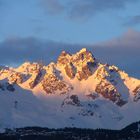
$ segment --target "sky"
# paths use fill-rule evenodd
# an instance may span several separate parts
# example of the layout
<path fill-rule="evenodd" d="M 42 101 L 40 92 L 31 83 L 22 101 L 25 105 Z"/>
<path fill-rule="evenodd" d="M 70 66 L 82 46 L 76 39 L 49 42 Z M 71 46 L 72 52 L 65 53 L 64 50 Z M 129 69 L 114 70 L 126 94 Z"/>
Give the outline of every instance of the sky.
<path fill-rule="evenodd" d="M 102 61 L 107 63 L 116 65 L 127 72 L 131 75 L 140 78 L 140 32 L 140 0 L 0 0 L 0 65 L 6 65 L 15 66 L 20 64 L 26 61 L 42 61 L 47 64 L 51 61 L 55 61 L 62 50 L 65 50 L 73 53 L 84 47 L 88 48 L 94 55 Z"/>

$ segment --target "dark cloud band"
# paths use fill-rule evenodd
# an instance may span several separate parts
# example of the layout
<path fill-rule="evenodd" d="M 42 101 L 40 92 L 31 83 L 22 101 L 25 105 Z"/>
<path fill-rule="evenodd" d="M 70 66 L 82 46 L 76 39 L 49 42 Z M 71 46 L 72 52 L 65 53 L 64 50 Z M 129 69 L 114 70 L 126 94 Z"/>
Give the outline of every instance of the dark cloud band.
<path fill-rule="evenodd" d="M 116 65 L 128 72 L 130 73 L 130 75 L 136 76 L 140 77 L 140 62 L 139 64 L 140 56 L 139 54 L 140 50 L 140 32 L 134 31 L 135 30 L 130 30 L 127 32 L 122 36 L 118 38 L 108 41 L 100 43 L 96 45 L 85 45 L 69 44 L 52 41 L 47 41 L 39 40 L 35 38 L 21 38 L 9 39 L 4 41 L 0 43 L 0 64 L 5 65 L 18 65 L 24 62 L 25 61 L 37 61 L 35 62 L 41 61 L 47 64 L 52 61 L 56 61 L 57 58 L 63 49 L 71 53 L 73 53 L 84 47 L 85 47 L 92 51 L 94 55 L 102 61 L 105 62 Z"/>

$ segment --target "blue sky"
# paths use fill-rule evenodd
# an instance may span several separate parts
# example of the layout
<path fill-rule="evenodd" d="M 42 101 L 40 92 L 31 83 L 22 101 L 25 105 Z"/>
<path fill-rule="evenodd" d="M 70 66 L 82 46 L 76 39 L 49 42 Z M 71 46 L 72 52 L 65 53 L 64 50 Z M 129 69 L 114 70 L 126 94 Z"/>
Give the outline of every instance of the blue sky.
<path fill-rule="evenodd" d="M 119 66 L 121 70 L 122 69 L 126 71 L 131 75 L 140 78 L 140 62 L 139 64 L 140 57 L 139 53 L 140 49 L 140 0 L 0 0 L 0 65 L 9 65 L 16 66 L 26 61 L 38 61 L 43 60 L 43 62 L 47 64 L 51 61 L 55 61 L 62 50 L 66 50 L 72 53 L 75 52 L 84 47 L 87 47 L 98 58 L 102 61 Z"/>
<path fill-rule="evenodd" d="M 139 18 L 140 12 L 140 0 L 0 0 L 0 11 L 1 9 L 0 16 L 0 40 L 2 41 L 8 38 L 25 37 L 33 37 L 69 43 L 79 43 L 90 44 L 114 38 L 120 36 L 124 32 L 125 32 L 130 28 L 132 28 L 139 31 L 140 29 L 140 16 Z M 138 17 L 138 21 L 133 21 L 136 15 Z"/>

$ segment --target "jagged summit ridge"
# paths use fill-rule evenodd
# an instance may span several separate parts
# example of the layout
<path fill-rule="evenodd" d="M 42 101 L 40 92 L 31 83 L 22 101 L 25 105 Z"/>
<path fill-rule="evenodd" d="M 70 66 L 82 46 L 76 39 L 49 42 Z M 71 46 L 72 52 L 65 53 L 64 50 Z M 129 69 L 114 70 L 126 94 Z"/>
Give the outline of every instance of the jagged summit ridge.
<path fill-rule="evenodd" d="M 102 96 L 108 99 L 121 106 L 127 103 L 128 96 L 134 95 L 134 99 L 135 101 L 139 99 L 140 84 L 139 80 L 134 80 L 134 78 L 130 78 L 126 73 L 120 70 L 115 66 L 111 66 L 107 64 L 102 64 L 96 60 L 92 53 L 85 48 L 84 48 L 75 54 L 71 54 L 63 51 L 58 58 L 57 63 L 51 62 L 48 66 L 38 63 L 34 63 L 26 62 L 17 68 L 13 68 L 9 69 L 5 68 L 1 68 L 0 73 L 0 79 L 2 80 L 7 78 L 9 83 L 21 85 L 19 86 L 26 88 L 33 91 L 36 87 L 40 89 L 40 92 L 44 92 L 47 94 L 57 94 L 55 93 L 63 94 L 67 94 L 70 92 L 75 92 L 79 93 L 81 91 L 74 88 L 82 83 L 86 82 L 86 88 L 82 90 L 86 92 L 89 97 L 93 99 Z M 131 84 L 131 81 L 136 81 L 133 87 L 129 90 L 129 81 Z M 78 81 L 76 85 L 75 86 L 75 81 Z"/>
<path fill-rule="evenodd" d="M 86 79 L 85 80 L 92 74 L 92 65 L 96 64 L 95 59 L 92 54 L 92 53 L 88 51 L 85 48 L 81 50 L 77 53 L 72 55 L 65 52 L 62 52 L 61 54 L 58 58 L 57 64 L 63 67 L 64 67 L 66 73 L 70 78 L 74 78 L 75 76 L 80 80 Z"/>

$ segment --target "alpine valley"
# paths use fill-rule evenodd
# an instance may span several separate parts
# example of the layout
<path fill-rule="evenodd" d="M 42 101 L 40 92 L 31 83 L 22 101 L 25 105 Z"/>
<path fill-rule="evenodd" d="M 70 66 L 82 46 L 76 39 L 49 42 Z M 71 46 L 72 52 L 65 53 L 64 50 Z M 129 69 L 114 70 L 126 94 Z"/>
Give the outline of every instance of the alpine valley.
<path fill-rule="evenodd" d="M 16 68 L 4 66 L 0 66 L 0 131 L 2 132 L 6 129 L 29 127 L 35 127 L 33 126 L 59 129 L 67 127 L 86 128 L 95 129 L 99 128 L 104 129 L 112 129 L 119 130 L 134 122 L 140 121 L 140 80 L 132 77 L 122 70 L 113 65 L 103 64 L 97 59 L 85 48 L 84 48 L 75 54 L 71 54 L 63 51 L 58 58 L 57 62 L 52 62 L 47 66 L 40 63 L 34 63 L 26 62 Z"/>

